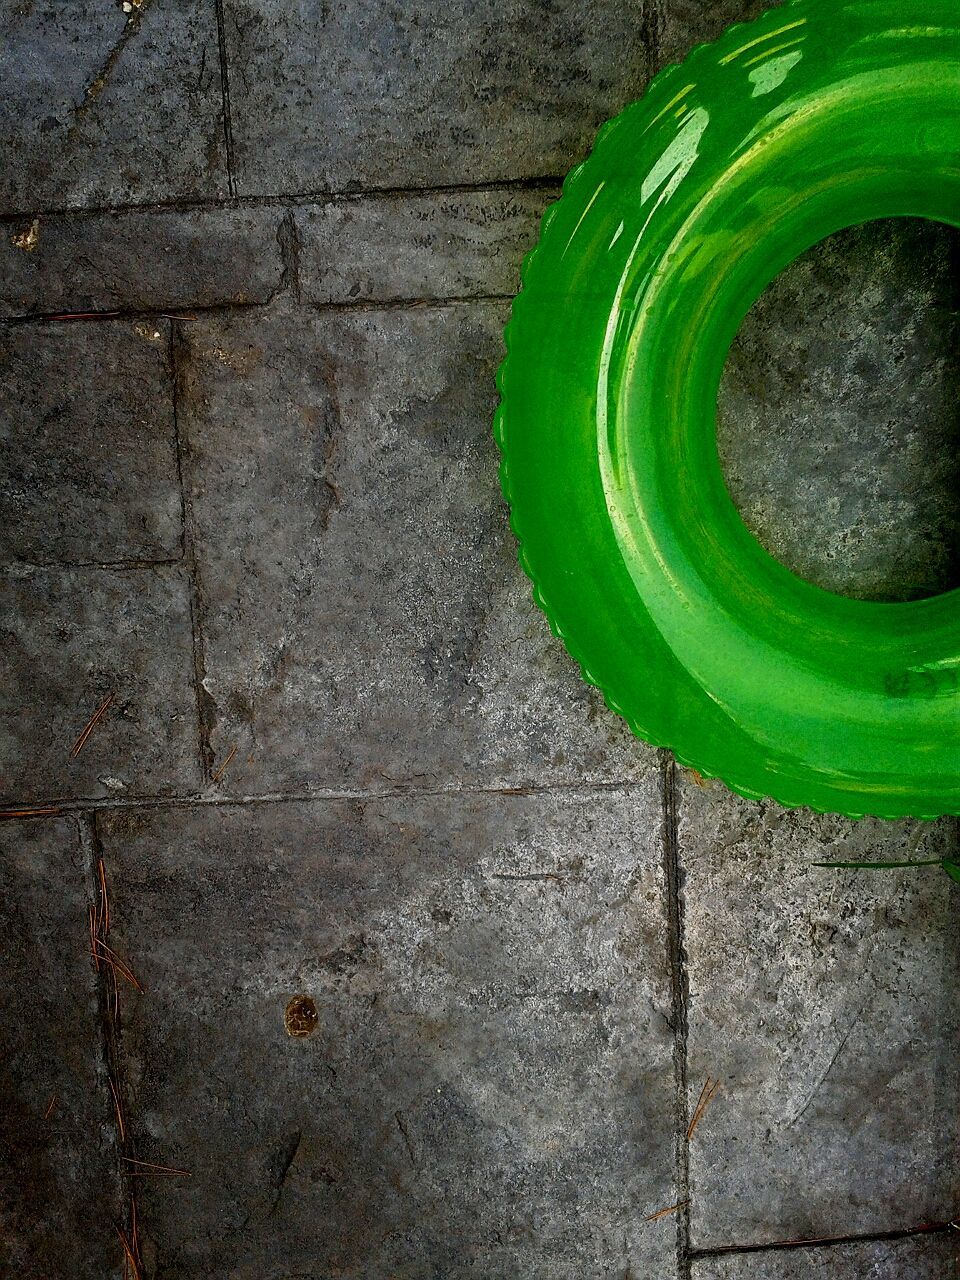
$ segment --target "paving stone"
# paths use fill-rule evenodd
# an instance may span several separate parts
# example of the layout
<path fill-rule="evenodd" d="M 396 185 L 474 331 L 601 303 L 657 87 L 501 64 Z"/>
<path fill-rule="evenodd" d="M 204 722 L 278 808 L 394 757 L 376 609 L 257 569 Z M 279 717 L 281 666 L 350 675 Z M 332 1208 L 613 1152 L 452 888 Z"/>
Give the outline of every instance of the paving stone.
<path fill-rule="evenodd" d="M 103 798 L 197 790 L 197 715 L 194 688 L 189 586 L 179 569 L 160 568 L 121 572 L 112 570 L 8 570 L 0 578 L 0 775 L 3 801 L 23 802 L 74 797 Z M 114 698 L 75 759 L 70 751 L 89 720 L 111 693 Z"/>
<path fill-rule="evenodd" d="M 93 965 L 86 953 L 86 895 L 84 865 L 75 818 L 6 822 L 0 828 L 0 911 L 4 940 L 4 998 L 0 1007 L 0 1205 L 0 1273 L 32 1280 L 69 1276 L 78 1280 L 97 1280 L 120 1272 L 119 1245 L 113 1224 L 123 1220 L 110 1096 L 103 1061 Z"/>
<path fill-rule="evenodd" d="M 689 981 L 689 1074 L 691 1111 L 707 1074 L 724 1082 L 690 1142 L 692 1237 L 698 1247 L 880 1232 L 948 1220 L 956 1213 L 956 1163 L 960 1085 L 956 1038 L 960 1030 L 960 940 L 956 927 L 958 888 L 938 867 L 883 871 L 817 869 L 815 861 L 889 860 L 957 855 L 957 827 L 952 818 L 933 823 L 854 821 L 741 800 L 714 783 L 701 788 L 688 779 L 682 790 L 681 853 L 685 873 L 686 935 Z"/>
<path fill-rule="evenodd" d="M 22 559 L 38 563 L 110 563 L 132 560 L 165 560 L 180 555 L 183 521 L 170 364 L 168 321 L 154 320 L 15 326 L 0 330 L 0 560 Z"/>
<path fill-rule="evenodd" d="M 473 304 L 397 310 L 217 318 L 184 326 L 184 361 L 178 402 L 203 595 L 207 713 L 216 766 L 239 747 L 220 784 L 246 794 L 313 789 L 527 785 L 623 780 L 642 776 L 657 757 L 634 738 L 582 680 L 531 601 L 499 494 L 491 422 L 496 400 L 492 374 L 502 354 L 503 306 Z"/>
<path fill-rule="evenodd" d="M 659 66 L 683 60 L 695 45 L 715 40 L 731 25 L 752 20 L 768 9 L 775 8 L 783 0 L 658 0 L 658 7 L 661 12 L 657 50 Z"/>
<path fill-rule="evenodd" d="M 163 1276 L 274 1280 L 296 1274 L 350 1277 L 585 1277 L 672 1274 L 675 1234 L 643 1216 L 674 1201 L 672 1036 L 660 859 L 658 790 L 653 780 L 642 788 L 596 795 L 439 797 L 115 811 L 97 818 L 111 876 L 112 928 L 147 992 L 125 1008 L 132 1123 L 141 1158 L 192 1169 L 191 1181 L 143 1187 L 141 1225 Z M 296 995 L 310 996 L 318 1009 L 314 1034 L 294 1039 L 284 1031 L 284 1007 Z"/>
<path fill-rule="evenodd" d="M 225 30 L 230 69 L 231 111 L 240 187 L 243 193 L 342 191 L 362 188 L 487 182 L 520 177 L 561 175 L 585 155 L 600 124 L 644 90 L 650 49 L 649 25 L 643 5 L 615 5 L 606 0 L 560 0 L 532 11 L 527 5 L 486 0 L 468 4 L 421 0 L 401 6 L 382 0 L 360 5 L 289 5 L 280 0 L 227 0 Z"/>
<path fill-rule="evenodd" d="M 938 1235 L 894 1240 L 861 1242 L 824 1248 L 809 1248 L 737 1255 L 697 1260 L 693 1263 L 692 1280 L 955 1280 L 960 1273 L 958 1265 L 958 1246 L 955 1235 Z"/>
<path fill-rule="evenodd" d="M 547 204 L 559 196 L 558 187 L 531 190 L 485 191 L 444 194 L 375 196 L 330 202 L 298 211 L 297 220 L 301 235 L 300 268 L 304 296 L 314 303 L 435 299 L 512 294 L 519 289 L 521 259 L 536 244 L 541 216 Z"/>
<path fill-rule="evenodd" d="M 37 0 L 37 4 L 8 0 L 0 12 L 0 75 L 6 88 L 0 108 L 0 151 L 16 161 L 5 165 L 0 183 L 0 209 L 5 213 L 227 193 L 215 5 L 211 0 L 139 0 L 126 15 L 121 5 L 94 0 Z"/>
<path fill-rule="evenodd" d="M 7 223 L 0 244 L 0 315 L 93 311 L 171 309 L 267 301 L 282 283 L 282 265 L 277 236 L 282 211 L 265 208 L 144 210 L 42 217 Z"/>
<path fill-rule="evenodd" d="M 718 438 L 728 486 L 749 527 L 769 551 L 795 572 L 831 590 L 866 599 L 909 599 L 960 587 L 960 416 L 956 409 L 960 384 L 960 231 L 918 219 L 890 219 L 843 231 L 812 248 L 778 277 L 749 312 L 728 358 L 719 397 Z"/>

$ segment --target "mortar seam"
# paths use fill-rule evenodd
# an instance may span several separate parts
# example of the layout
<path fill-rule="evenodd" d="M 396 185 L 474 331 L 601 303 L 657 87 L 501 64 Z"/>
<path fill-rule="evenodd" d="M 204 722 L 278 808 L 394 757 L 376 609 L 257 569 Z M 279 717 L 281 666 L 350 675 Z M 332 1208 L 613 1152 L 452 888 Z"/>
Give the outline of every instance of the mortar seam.
<path fill-rule="evenodd" d="M 651 785 L 648 778 L 516 786 L 454 785 L 445 787 L 423 788 L 405 785 L 379 790 L 356 788 L 320 788 L 313 790 L 263 792 L 236 795 L 198 792 L 172 796 L 148 795 L 125 797 L 66 797 L 35 800 L 27 802 L 5 801 L 0 809 L 0 819 L 8 809 L 23 813 L 22 820 L 31 820 L 30 808 L 40 810 L 33 820 L 86 810 L 104 811 L 147 808 L 164 809 L 210 806 L 249 806 L 289 803 L 318 803 L 367 802 L 484 796 L 510 798 L 535 798 L 541 796 L 588 796 L 621 792 L 638 793 Z"/>
<path fill-rule="evenodd" d="M 475 194 L 555 189 L 558 195 L 563 175 L 544 174 L 469 183 L 401 184 L 340 189 L 331 188 L 297 192 L 202 197 L 120 203 L 112 205 L 70 205 L 40 209 L 11 210 L 0 214 L 0 225 L 16 224 L 35 219 L 112 217 L 128 213 L 209 212 L 321 204 L 358 203 L 368 199 Z"/>
<path fill-rule="evenodd" d="M 670 753 L 663 749 L 661 760 L 664 874 L 666 883 L 667 949 L 670 973 L 673 1033 L 673 1054 L 675 1089 L 674 1115 L 675 1121 L 675 1168 L 677 1200 L 680 1206 L 676 1215 L 677 1239 L 677 1273 L 680 1280 L 689 1280 L 691 1274 L 689 1145 L 687 1140 L 688 1124 L 688 994 L 684 940 L 684 905 L 677 810 L 678 806 L 677 765 Z"/>
<path fill-rule="evenodd" d="M 181 338 L 178 325 L 173 321 L 170 326 L 170 352 L 171 396 L 176 447 L 177 473 L 181 502 L 183 559 L 190 588 L 189 595 L 193 678 L 196 714 L 197 749 L 201 781 L 209 784 L 213 753 L 211 727 L 205 707 L 206 692 L 205 685 L 207 662 L 206 642 L 203 628 L 203 588 L 195 549 L 193 507 L 187 490 L 186 457 L 188 450 L 180 412 Z"/>
<path fill-rule="evenodd" d="M 215 0 L 219 62 L 220 66 L 223 123 L 228 190 L 230 197 L 234 197 L 236 193 L 235 162 L 228 63 L 225 30 L 224 0 Z"/>
<path fill-rule="evenodd" d="M 121 1040 L 119 1026 L 111 1013 L 105 977 L 105 968 L 101 965 L 94 978 L 97 1003 L 97 1019 L 100 1057 L 108 1085 L 120 1099 L 124 1099 L 124 1082 L 121 1061 Z M 90 907 L 96 910 L 99 891 L 97 864 L 103 853 L 95 812 L 80 809 L 76 814 L 79 843 L 83 854 L 84 879 L 87 899 Z M 123 1225 L 129 1239 L 133 1223 L 133 1185 L 125 1158 L 133 1153 L 132 1138 L 130 1132 L 123 1133 L 114 1125 L 118 1189 L 127 1216 Z M 123 1106 L 122 1101 L 113 1105 Z"/>

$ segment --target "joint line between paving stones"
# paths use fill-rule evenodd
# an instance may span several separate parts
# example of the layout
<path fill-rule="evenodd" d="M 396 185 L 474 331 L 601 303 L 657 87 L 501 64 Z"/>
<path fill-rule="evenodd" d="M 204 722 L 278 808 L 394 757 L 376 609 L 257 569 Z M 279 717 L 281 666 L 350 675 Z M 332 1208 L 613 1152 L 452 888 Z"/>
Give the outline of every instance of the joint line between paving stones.
<path fill-rule="evenodd" d="M 641 791 L 649 784 L 646 780 L 621 780 L 604 782 L 492 787 L 457 785 L 430 789 L 402 786 L 377 791 L 358 789 L 320 789 L 312 791 L 260 793 L 234 795 L 209 792 L 167 796 L 148 795 L 121 797 L 69 797 L 23 802 L 9 801 L 0 806 L 0 818 L 7 809 L 22 814 L 22 820 L 31 820 L 30 809 L 36 809 L 36 821 L 71 812 L 137 809 L 172 809 L 208 806 L 236 807 L 291 803 L 375 803 L 396 800 L 467 797 L 533 798 L 543 796 L 574 796 Z"/>
<path fill-rule="evenodd" d="M 659 70 L 662 44 L 662 35 L 665 23 L 665 17 L 662 0 L 644 0 L 643 11 L 644 37 L 644 45 L 647 52 L 647 76 L 650 81 Z"/>
<path fill-rule="evenodd" d="M 689 1255 L 692 1260 L 708 1259 L 732 1255 L 790 1251 L 804 1249 L 816 1249 L 827 1250 L 839 1246 L 902 1241 L 928 1235 L 941 1235 L 958 1229 L 958 1221 L 948 1221 L 877 1232 L 831 1237 L 824 1237 L 697 1248 L 690 1249 Z"/>
<path fill-rule="evenodd" d="M 541 191 L 559 196 L 564 175 L 536 175 L 524 178 L 493 180 L 484 182 L 417 185 L 372 186 L 343 191 L 331 189 L 276 194 L 197 198 L 177 198 L 165 201 L 128 202 L 111 205 L 81 205 L 19 210 L 0 213 L 0 225 L 13 225 L 37 219 L 69 218 L 79 220 L 128 214 L 211 212 L 325 204 L 358 203 L 371 199 L 467 195 L 516 191 Z"/>
<path fill-rule="evenodd" d="M 229 79 L 229 70 L 227 54 L 223 0 L 215 0 L 219 58 L 221 81 L 224 137 L 227 172 L 228 190 L 231 197 L 235 197 L 236 191 L 234 143 L 233 139 Z"/>
<path fill-rule="evenodd" d="M 181 503 L 181 533 L 184 561 L 190 586 L 190 609 L 193 670 L 197 728 L 197 744 L 200 775 L 204 782 L 209 782 L 212 763 L 212 727 L 209 714 L 209 701 L 204 682 L 206 675 L 206 646 L 203 628 L 203 595 L 199 567 L 195 553 L 193 533 L 192 505 L 188 496 L 185 473 L 186 447 L 180 413 L 181 342 L 177 323 L 170 325 L 170 362 L 171 394 L 177 465 L 177 474 Z"/>
<path fill-rule="evenodd" d="M 98 323 L 161 319 L 186 323 L 199 317 L 216 317 L 240 312 L 257 315 L 268 313 L 274 295 L 266 302 L 235 302 L 216 304 L 179 305 L 174 309 L 161 307 L 88 312 L 80 319 L 66 317 L 61 313 L 37 313 L 20 316 L 0 317 L 0 327 L 46 326 L 56 323 Z M 362 299 L 305 303 L 303 309 L 314 314 L 392 311 L 427 308 L 439 309 L 461 305 L 502 304 L 512 302 L 516 295 L 512 293 L 489 293 L 435 297 L 394 298 L 381 300 Z M 285 286 L 281 286 L 275 293 L 281 293 Z"/>
<path fill-rule="evenodd" d="M 34 572 L 57 571 L 83 569 L 108 570 L 150 570 L 179 565 L 183 562 L 183 555 L 170 557 L 159 557 L 155 559 L 133 558 L 111 561 L 84 561 L 62 560 L 38 561 L 17 557 L 0 566 L 0 574 L 13 570 L 17 572 L 23 571 Z"/>
<path fill-rule="evenodd" d="M 107 967 L 102 963 L 95 977 L 95 982 L 101 1062 L 107 1087 L 112 1096 L 106 1100 L 108 1112 L 113 1115 L 116 1108 L 123 1107 L 125 1091 L 121 1060 L 120 1029 L 111 1010 L 106 978 Z M 81 810 L 77 812 L 78 832 L 83 859 L 86 894 L 89 905 L 96 911 L 100 890 L 97 867 L 103 852 L 94 812 Z M 128 1128 L 122 1133 L 115 1127 L 119 1187 L 126 1207 L 126 1219 L 122 1225 L 129 1238 L 132 1231 L 132 1210 L 133 1187 L 126 1159 L 135 1155 L 131 1134 Z M 78 935 L 83 938 L 84 920 L 77 921 Z M 94 964 L 92 956 L 88 963 Z"/>
<path fill-rule="evenodd" d="M 301 286 L 300 263 L 301 245 L 299 228 L 293 210 L 288 208 L 279 224 L 276 237 L 282 266 L 281 280 L 273 297 L 287 290 L 297 304 L 301 302 Z"/>
<path fill-rule="evenodd" d="M 677 1197 L 682 1206 L 676 1214 L 677 1244 L 677 1271 L 679 1280 L 689 1280 L 691 1273 L 689 1194 L 689 1177 L 687 1057 L 688 1030 L 686 960 L 684 948 L 684 906 L 681 876 L 677 811 L 678 802 L 677 767 L 671 753 L 661 750 L 661 765 L 664 865 L 667 899 L 667 947 L 671 980 L 672 1014 L 674 1041 L 673 1055 L 675 1082 L 675 1169 Z"/>

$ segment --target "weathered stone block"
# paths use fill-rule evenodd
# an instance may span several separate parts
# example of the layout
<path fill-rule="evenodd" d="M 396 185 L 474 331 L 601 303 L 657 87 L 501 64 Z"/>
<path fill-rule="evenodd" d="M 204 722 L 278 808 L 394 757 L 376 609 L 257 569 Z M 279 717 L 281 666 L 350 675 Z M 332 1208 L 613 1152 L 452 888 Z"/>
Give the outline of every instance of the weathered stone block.
<path fill-rule="evenodd" d="M 143 322 L 115 321 L 0 327 L 0 560 L 81 564 L 170 559 L 180 555 L 183 524 L 167 322 L 153 319 Z"/>
<path fill-rule="evenodd" d="M 844 819 L 739 800 L 714 783 L 701 788 L 689 780 L 682 790 L 681 853 L 684 870 L 689 991 L 689 1072 L 691 1109 L 707 1074 L 724 1082 L 690 1142 L 692 1235 L 698 1247 L 877 1232 L 948 1220 L 954 1214 L 960 1068 L 955 1050 L 960 1025 L 956 997 L 960 967 L 956 887 L 938 867 L 885 871 L 818 869 L 812 863 L 957 856 L 956 824 L 950 818 L 935 824 Z"/>
<path fill-rule="evenodd" d="M 98 819 L 112 878 L 115 934 L 147 992 L 124 1008 L 133 1123 L 143 1157 L 193 1170 L 190 1182 L 151 1184 L 141 1192 L 143 1223 L 164 1269 L 177 1276 L 279 1277 L 295 1270 L 348 1277 L 437 1275 L 561 1279 L 606 1274 L 671 1275 L 676 1250 L 672 1223 L 643 1223 L 644 1216 L 674 1201 L 674 1086 L 657 789 L 653 781 L 639 789 L 558 796 L 436 796 L 372 802 L 293 802 L 114 812 Z M 313 1034 L 292 1038 L 285 1028 L 285 1007 L 297 995 L 314 1001 Z"/>
<path fill-rule="evenodd" d="M 519 289 L 521 259 L 536 244 L 543 208 L 560 193 L 556 187 L 532 191 L 514 190 L 375 196 L 327 202 L 296 213 L 302 240 L 300 266 L 304 297 L 315 303 L 436 299 L 513 294 Z"/>
<path fill-rule="evenodd" d="M 566 0 L 535 10 L 483 0 L 479 4 L 453 6 L 429 0 L 395 6 L 380 0 L 362 5 L 291 7 L 280 0 L 227 0 L 225 26 L 231 75 L 231 108 L 240 186 L 242 193 L 311 192 L 478 183 L 514 178 L 562 175 L 587 152 L 599 125 L 642 91 L 647 75 L 651 39 L 645 12 L 599 0 Z"/>
<path fill-rule="evenodd" d="M 0 71 L 5 89 L 0 107 L 0 151 L 9 158 L 0 175 L 0 210 L 14 212 L 227 194 L 215 4 L 210 0 L 137 0 L 125 14 L 122 5 L 91 0 L 41 0 L 37 3 L 5 4 L 0 22 Z"/>
<path fill-rule="evenodd" d="M 655 760 L 582 680 L 531 601 L 499 494 L 491 422 L 496 399 L 493 374 L 502 353 L 503 306 L 470 305 L 318 315 L 298 313 L 211 319 L 184 326 L 178 421 L 186 436 L 186 473 L 202 583 L 208 727 L 217 768 L 238 747 L 221 785 L 243 792 L 532 785 L 638 779 Z"/>

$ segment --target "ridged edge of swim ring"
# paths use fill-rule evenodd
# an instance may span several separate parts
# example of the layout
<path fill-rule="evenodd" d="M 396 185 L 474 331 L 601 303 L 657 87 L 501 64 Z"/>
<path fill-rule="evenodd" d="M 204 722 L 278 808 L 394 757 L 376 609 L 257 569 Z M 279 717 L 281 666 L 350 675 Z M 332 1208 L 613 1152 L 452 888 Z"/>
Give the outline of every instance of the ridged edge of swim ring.
<path fill-rule="evenodd" d="M 599 127 L 587 157 L 567 173 L 562 183 L 560 196 L 548 206 L 541 218 L 537 242 L 524 258 L 520 269 L 520 288 L 512 303 L 510 317 L 504 329 L 505 355 L 494 376 L 501 400 L 494 415 L 493 434 L 500 453 L 499 483 L 509 510 L 509 525 L 517 541 L 519 564 L 531 584 L 533 601 L 545 615 L 551 629 L 578 666 L 583 680 L 598 690 L 608 708 L 625 722 L 635 737 L 654 747 L 669 750 L 680 765 L 690 768 L 704 778 L 715 779 L 740 796 L 753 801 L 771 800 L 787 809 L 803 808 L 857 820 L 869 816 L 890 820 L 909 818 L 932 820 L 945 815 L 943 811 L 922 812 L 909 808 L 859 809 L 819 806 L 791 789 L 780 790 L 770 784 L 758 787 L 736 774 L 712 768 L 697 760 L 696 752 L 654 733 L 621 706 L 608 688 L 591 673 L 586 658 L 566 630 L 560 616 L 543 591 L 527 555 L 524 527 L 514 502 L 509 466 L 509 383 L 512 348 L 510 335 L 518 318 L 517 308 L 523 309 L 543 256 L 544 240 L 564 200 L 570 201 L 594 166 L 605 137 L 628 116 L 643 110 L 654 90 L 680 70 L 708 62 L 715 49 L 733 33 L 758 28 L 783 13 L 809 7 L 811 0 L 786 0 L 783 4 L 766 9 L 758 18 L 728 26 L 715 40 L 702 42 L 692 47 L 684 59 L 666 64 L 649 82 L 640 98 L 634 100 Z"/>

